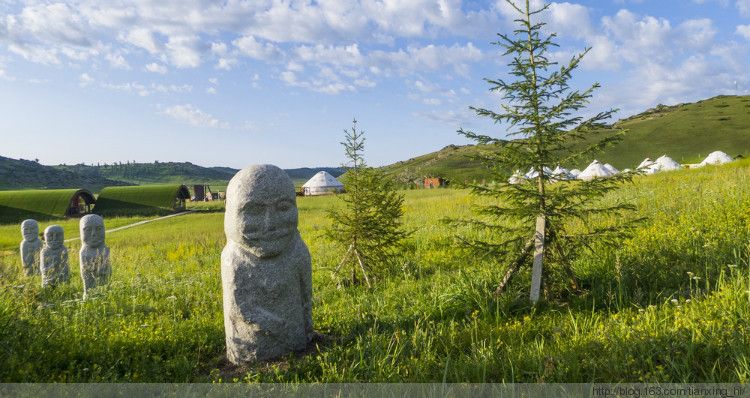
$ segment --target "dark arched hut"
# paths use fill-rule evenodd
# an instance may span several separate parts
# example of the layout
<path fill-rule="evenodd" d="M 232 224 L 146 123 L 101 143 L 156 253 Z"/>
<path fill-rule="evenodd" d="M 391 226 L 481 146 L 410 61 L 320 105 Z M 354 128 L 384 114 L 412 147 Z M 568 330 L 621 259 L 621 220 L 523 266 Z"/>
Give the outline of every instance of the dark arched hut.
<path fill-rule="evenodd" d="M 186 185 L 173 185 L 118 186 L 104 188 L 99 194 L 94 211 L 97 214 L 111 216 L 153 215 L 174 213 L 185 210 L 185 203 L 190 197 L 190 193 Z"/>
<path fill-rule="evenodd" d="M 31 218 L 39 220 L 52 219 L 58 219 L 68 217 L 78 217 L 89 213 L 93 208 L 95 201 L 94 195 L 90 191 L 83 189 L 55 189 L 51 190 L 34 190 L 0 191 L 0 222 L 17 222 L 27 218 Z"/>

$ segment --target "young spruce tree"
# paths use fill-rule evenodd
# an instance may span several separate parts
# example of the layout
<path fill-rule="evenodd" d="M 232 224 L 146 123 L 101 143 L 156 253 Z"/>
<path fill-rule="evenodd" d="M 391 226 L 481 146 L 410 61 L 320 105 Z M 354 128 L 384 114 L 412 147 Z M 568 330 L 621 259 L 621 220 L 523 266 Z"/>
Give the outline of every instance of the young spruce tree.
<path fill-rule="evenodd" d="M 396 191 L 393 181 L 380 170 L 367 166 L 363 157 L 364 145 L 364 131 L 358 130 L 356 118 L 350 130 L 345 130 L 345 141 L 341 143 L 344 147 L 348 159 L 347 172 L 343 177 L 346 193 L 338 196 L 344 203 L 342 210 L 333 210 L 328 213 L 333 225 L 325 232 L 329 238 L 338 243 L 347 251 L 336 269 L 337 274 L 343 269 L 347 271 L 349 281 L 354 284 L 365 283 L 371 288 L 370 277 L 388 266 L 395 259 L 403 239 L 408 235 L 402 228 L 401 220 L 404 195 Z"/>
<path fill-rule="evenodd" d="M 572 290 L 578 291 L 579 287 L 570 265 L 572 259 L 595 241 L 613 243 L 626 231 L 625 224 L 605 225 L 590 222 L 593 216 L 614 215 L 619 220 L 633 207 L 626 203 L 606 203 L 600 200 L 605 194 L 632 178 L 632 173 L 622 173 L 610 178 L 587 181 L 559 181 L 550 171 L 558 165 L 581 164 L 606 146 L 619 140 L 623 132 L 615 130 L 603 122 L 611 117 L 615 110 L 603 111 L 586 120 L 579 115 L 592 96 L 593 91 L 600 86 L 596 83 L 582 92 L 569 86 L 572 71 L 576 69 L 589 49 L 575 56 L 561 67 L 548 59 L 549 49 L 555 46 L 555 34 L 545 35 L 542 31 L 544 24 L 535 20 L 549 5 L 532 11 L 528 0 L 520 6 L 511 0 L 506 0 L 518 14 L 518 27 L 511 35 L 499 34 L 500 41 L 492 43 L 504 48 L 504 56 L 510 56 L 510 80 L 485 79 L 490 85 L 490 91 L 499 93 L 503 101 L 499 111 L 470 107 L 478 116 L 490 118 L 494 123 L 509 126 L 504 139 L 460 129 L 459 133 L 479 143 L 485 149 L 479 157 L 500 184 L 470 186 L 474 194 L 495 199 L 475 207 L 478 218 L 457 221 L 452 222 L 473 226 L 475 230 L 489 232 L 492 238 L 460 237 L 469 246 L 484 254 L 510 264 L 499 284 L 496 294 L 500 294 L 520 267 L 529 261 L 533 252 L 532 281 L 530 300 L 535 303 L 539 300 L 544 265 L 545 291 L 555 275 L 568 279 Z M 521 179 L 520 183 L 511 184 L 508 178 L 514 170 L 537 170 L 532 178 Z M 569 230 L 568 225 L 577 218 L 585 230 Z"/>

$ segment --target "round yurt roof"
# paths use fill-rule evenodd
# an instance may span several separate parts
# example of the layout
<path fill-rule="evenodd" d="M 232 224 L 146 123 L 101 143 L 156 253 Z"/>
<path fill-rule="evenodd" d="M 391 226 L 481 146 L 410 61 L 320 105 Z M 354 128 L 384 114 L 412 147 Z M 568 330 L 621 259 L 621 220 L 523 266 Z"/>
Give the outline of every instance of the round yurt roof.
<path fill-rule="evenodd" d="M 613 174 L 603 166 L 598 160 L 594 160 L 586 169 L 577 176 L 577 179 L 584 180 L 591 180 L 595 178 L 604 178 L 609 177 Z"/>
<path fill-rule="evenodd" d="M 721 151 L 715 151 L 708 155 L 701 163 L 701 165 L 709 165 L 707 164 L 717 165 L 727 163 L 734 160 L 727 154 Z"/>
<path fill-rule="evenodd" d="M 607 163 L 602 166 L 612 175 L 620 173 L 619 172 L 619 170 L 615 168 L 615 167 L 608 163 Z"/>
<path fill-rule="evenodd" d="M 342 183 L 329 173 L 325 171 L 321 171 L 317 173 L 304 184 L 303 183 L 303 188 L 311 188 L 334 187 L 343 187 Z"/>
<path fill-rule="evenodd" d="M 637 169 L 642 169 L 647 168 L 655 164 L 655 162 L 650 158 L 645 158 L 637 167 Z"/>
<path fill-rule="evenodd" d="M 659 171 L 668 171 L 681 169 L 682 167 L 680 164 L 669 157 L 665 154 L 656 160 L 656 163 L 660 166 Z"/>

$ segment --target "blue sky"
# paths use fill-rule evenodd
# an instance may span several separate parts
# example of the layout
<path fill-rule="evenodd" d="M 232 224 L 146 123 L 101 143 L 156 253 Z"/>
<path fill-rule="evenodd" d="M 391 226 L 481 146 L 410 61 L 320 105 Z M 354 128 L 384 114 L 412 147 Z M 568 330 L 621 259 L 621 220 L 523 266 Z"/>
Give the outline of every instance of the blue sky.
<path fill-rule="evenodd" d="M 271 1 L 129 0 L 52 2 L 0 0 L 0 156 L 41 160 L 42 164 L 177 161 L 190 161 L 199 165 L 241 167 L 256 163 L 270 163 L 285 167 L 337 165 L 345 161 L 339 141 L 355 116 L 367 135 L 366 157 L 371 165 L 383 165 L 417 156 L 451 144 L 469 143 L 455 132 L 461 126 L 501 137 L 504 128 L 476 118 L 468 109 L 469 105 L 498 108 L 499 98 L 488 93 L 483 77 L 505 77 L 507 59 L 491 44 L 496 33 L 511 31 L 513 14 L 504 1 L 446 0 Z M 747 94 L 750 87 L 750 0 L 589 0 L 553 3 L 543 17 L 549 30 L 558 32 L 560 47 L 554 50 L 553 59 L 564 60 L 587 46 L 593 47 L 574 79 L 574 86 L 583 87 L 597 80 L 603 86 L 596 94 L 587 112 L 616 107 L 621 118 L 659 104 L 687 102 L 722 94 Z"/>

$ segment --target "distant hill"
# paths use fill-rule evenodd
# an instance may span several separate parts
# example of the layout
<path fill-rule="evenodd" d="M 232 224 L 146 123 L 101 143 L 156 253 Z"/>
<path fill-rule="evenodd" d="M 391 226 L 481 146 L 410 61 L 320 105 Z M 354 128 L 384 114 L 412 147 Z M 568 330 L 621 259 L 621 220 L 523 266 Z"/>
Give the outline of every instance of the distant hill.
<path fill-rule="evenodd" d="M 187 162 L 129 163 L 108 165 L 87 165 L 83 164 L 71 165 L 46 166 L 30 160 L 20 160 L 0 157 L 0 189 L 65 188 L 77 188 L 81 187 L 95 191 L 107 186 L 128 185 L 142 185 L 172 183 L 188 184 L 209 184 L 215 190 L 221 190 L 238 170 L 227 167 L 203 167 Z M 299 168 L 285 170 L 296 184 L 300 185 L 319 171 L 324 170 L 335 176 L 340 176 L 346 170 L 335 167 L 321 167 L 319 168 Z"/>
<path fill-rule="evenodd" d="M 197 184 L 206 184 L 220 186 L 224 185 L 240 170 L 227 167 L 203 167 L 187 162 L 155 162 L 153 163 L 128 163 L 124 164 L 91 166 L 91 165 L 55 166 L 56 168 L 90 176 L 99 176 L 140 185 L 168 183 Z M 319 168 L 298 168 L 285 170 L 295 183 L 303 183 L 319 171 L 324 170 L 335 176 L 343 175 L 344 169 L 332 167 L 321 167 Z"/>
<path fill-rule="evenodd" d="M 99 176 L 110 179 L 126 182 L 139 185 L 171 183 L 192 184 L 224 184 L 237 172 L 227 168 L 209 168 L 196 165 L 189 162 L 158 162 L 153 163 L 134 163 L 98 165 L 98 166 L 80 164 L 76 165 L 64 165 L 54 166 L 58 169 L 89 176 Z"/>
<path fill-rule="evenodd" d="M 598 160 L 609 163 L 618 168 L 634 168 L 646 157 L 655 158 L 665 154 L 682 163 L 697 163 L 712 151 L 721 150 L 732 156 L 750 156 L 750 96 L 720 96 L 698 102 L 671 106 L 661 105 L 617 122 L 613 125 L 628 130 L 622 142 L 605 150 L 595 156 Z M 442 177 L 454 181 L 460 181 L 485 178 L 487 174 L 480 163 L 469 159 L 484 147 L 471 145 L 463 146 L 450 145 L 438 151 L 386 166 L 382 168 L 401 182 L 417 181 L 426 176 Z M 564 166 L 582 169 L 588 165 L 583 163 Z"/>
<path fill-rule="evenodd" d="M 0 189 L 7 190 L 13 189 L 48 188 L 83 188 L 96 191 L 106 186 L 121 185 L 132 185 L 125 182 L 106 178 L 100 175 L 83 175 L 72 171 L 59 169 L 55 167 L 42 165 L 35 161 L 22 159 L 13 159 L 0 156 Z"/>

